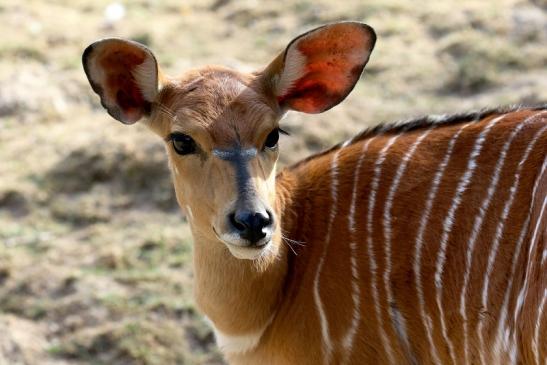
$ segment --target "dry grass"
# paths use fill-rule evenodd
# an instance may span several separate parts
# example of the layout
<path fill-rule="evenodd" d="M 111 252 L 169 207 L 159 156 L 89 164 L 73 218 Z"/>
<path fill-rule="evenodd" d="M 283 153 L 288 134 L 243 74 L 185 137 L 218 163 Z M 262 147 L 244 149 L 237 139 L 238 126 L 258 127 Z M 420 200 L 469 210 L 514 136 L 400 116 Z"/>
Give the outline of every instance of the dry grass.
<path fill-rule="evenodd" d="M 435 112 L 441 113 L 501 104 L 547 101 L 547 8 L 539 1 L 502 0 L 498 1 L 458 0 L 414 2 L 407 0 L 378 0 L 334 2 L 322 0 L 259 1 L 255 0 L 147 1 L 126 2 L 124 19 L 108 25 L 104 13 L 109 1 L 58 0 L 50 1 L 0 2 L 0 103 L 0 364 L 214 364 L 223 362 L 214 345 L 212 334 L 192 305 L 191 238 L 185 220 L 177 211 L 161 142 L 147 133 L 143 126 L 125 127 L 106 116 L 88 85 L 79 63 L 82 50 L 92 41 L 107 36 L 129 37 L 148 44 L 156 53 L 163 69 L 173 75 L 187 68 L 211 62 L 249 70 L 265 65 L 291 38 L 314 25 L 345 19 L 364 21 L 376 28 L 379 40 L 364 77 L 344 104 L 320 116 L 289 115 L 282 123 L 293 135 L 282 141 L 282 164 L 290 163 L 330 145 L 367 126 L 384 121 Z"/>

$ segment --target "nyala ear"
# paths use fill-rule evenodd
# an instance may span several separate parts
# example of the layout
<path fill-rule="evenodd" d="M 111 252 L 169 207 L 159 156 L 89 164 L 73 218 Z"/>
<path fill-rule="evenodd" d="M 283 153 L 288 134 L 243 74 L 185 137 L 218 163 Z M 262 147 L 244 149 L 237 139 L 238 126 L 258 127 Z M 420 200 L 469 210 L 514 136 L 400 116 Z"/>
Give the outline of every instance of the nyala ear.
<path fill-rule="evenodd" d="M 150 113 L 152 103 L 156 98 L 159 89 L 158 78 L 158 65 L 152 52 L 143 45 L 132 41 L 114 38 L 109 38 L 95 42 L 86 48 L 82 57 L 83 67 L 93 90 L 100 96 L 102 105 L 111 116 L 125 124 L 132 124 Z"/>
<path fill-rule="evenodd" d="M 290 42 L 285 51 L 276 58 L 265 70 L 262 75 L 269 93 L 274 96 L 282 109 L 289 109 L 309 113 L 319 113 L 327 110 L 344 100 L 354 87 L 368 61 L 376 40 L 375 31 L 368 25 L 356 22 L 342 22 L 319 27 L 299 36 Z"/>

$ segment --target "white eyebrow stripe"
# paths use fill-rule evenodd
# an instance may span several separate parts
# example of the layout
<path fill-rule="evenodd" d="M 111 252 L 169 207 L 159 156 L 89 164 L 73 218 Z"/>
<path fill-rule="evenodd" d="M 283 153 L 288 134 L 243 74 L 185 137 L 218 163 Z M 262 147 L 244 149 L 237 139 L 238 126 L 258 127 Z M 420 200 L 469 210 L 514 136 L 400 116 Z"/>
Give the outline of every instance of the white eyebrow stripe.
<path fill-rule="evenodd" d="M 253 148 L 243 149 L 235 148 L 233 149 L 213 149 L 213 155 L 223 160 L 227 160 L 227 161 L 239 159 L 247 160 L 256 156 L 257 154 L 257 149 Z"/>

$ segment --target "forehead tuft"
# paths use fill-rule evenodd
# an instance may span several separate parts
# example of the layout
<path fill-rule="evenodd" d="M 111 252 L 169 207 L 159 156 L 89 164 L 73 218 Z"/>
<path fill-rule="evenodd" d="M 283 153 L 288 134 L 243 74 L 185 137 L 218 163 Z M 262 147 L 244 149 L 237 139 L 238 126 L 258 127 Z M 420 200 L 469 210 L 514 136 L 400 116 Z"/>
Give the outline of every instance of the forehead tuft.
<path fill-rule="evenodd" d="M 192 72 L 171 87 L 165 98 L 169 107 L 178 117 L 176 123 L 187 124 L 198 124 L 209 132 L 214 141 L 222 144 L 231 142 L 236 138 L 253 138 L 253 135 L 260 123 L 266 122 L 270 124 L 275 117 L 276 113 L 273 107 L 269 105 L 268 100 L 254 85 L 254 79 L 252 75 L 240 74 L 231 70 L 215 68 L 209 68 Z"/>

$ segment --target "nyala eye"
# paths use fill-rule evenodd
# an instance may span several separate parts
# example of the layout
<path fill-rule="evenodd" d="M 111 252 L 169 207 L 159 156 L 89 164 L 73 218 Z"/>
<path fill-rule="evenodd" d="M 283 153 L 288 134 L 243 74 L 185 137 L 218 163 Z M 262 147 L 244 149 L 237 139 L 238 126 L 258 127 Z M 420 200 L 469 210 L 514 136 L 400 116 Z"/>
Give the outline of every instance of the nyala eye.
<path fill-rule="evenodd" d="M 279 129 L 275 128 L 272 132 L 270 132 L 265 141 L 264 146 L 271 149 L 276 147 L 278 143 L 279 137 Z"/>
<path fill-rule="evenodd" d="M 191 154 L 196 152 L 196 144 L 194 140 L 189 136 L 181 133 L 171 134 L 171 138 L 174 150 L 180 155 L 184 155 Z"/>

